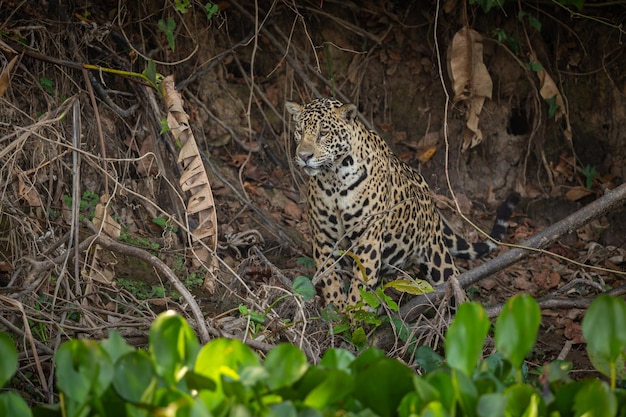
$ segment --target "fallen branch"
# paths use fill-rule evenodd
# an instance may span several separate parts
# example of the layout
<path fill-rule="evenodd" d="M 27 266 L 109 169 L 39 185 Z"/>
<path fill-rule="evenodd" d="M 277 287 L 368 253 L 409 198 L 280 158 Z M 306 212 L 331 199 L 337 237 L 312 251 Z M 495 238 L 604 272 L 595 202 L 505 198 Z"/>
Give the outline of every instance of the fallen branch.
<path fill-rule="evenodd" d="M 508 251 L 495 258 L 459 275 L 458 280 L 462 287 L 466 288 L 495 273 L 525 258 L 530 254 L 551 244 L 564 235 L 578 229 L 594 219 L 611 211 L 626 201 L 626 184 L 623 184 L 610 191 L 606 191 L 605 195 L 558 222 L 552 225 Z M 401 307 L 400 316 L 407 322 L 413 321 L 419 315 L 424 313 L 431 305 L 436 304 L 443 299 L 447 286 L 440 286 L 432 293 L 416 297 Z"/>

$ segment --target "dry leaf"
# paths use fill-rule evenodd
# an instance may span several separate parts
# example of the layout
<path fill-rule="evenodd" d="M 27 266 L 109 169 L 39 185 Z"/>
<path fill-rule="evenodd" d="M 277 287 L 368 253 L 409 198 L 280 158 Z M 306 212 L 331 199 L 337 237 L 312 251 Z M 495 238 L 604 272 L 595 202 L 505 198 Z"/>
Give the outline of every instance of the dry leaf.
<path fill-rule="evenodd" d="M 301 219 L 302 215 L 302 211 L 300 207 L 292 201 L 288 201 L 285 205 L 283 210 L 286 215 L 293 219 L 297 220 Z"/>
<path fill-rule="evenodd" d="M 0 75 L 0 97 L 2 97 L 7 90 L 10 82 L 10 78 L 11 72 L 16 62 L 17 62 L 18 57 L 16 54 L 3 69 Z"/>
<path fill-rule="evenodd" d="M 554 81 L 550 75 L 544 70 L 543 64 L 540 70 L 536 71 L 536 73 L 540 83 L 540 95 L 547 100 L 556 97 L 556 104 L 558 107 L 554 115 L 555 121 L 565 115 L 565 107 L 563 98 Z M 530 60 L 533 62 L 540 63 L 534 53 L 530 53 Z"/>
<path fill-rule="evenodd" d="M 196 229 L 192 231 L 193 239 L 204 242 L 208 247 L 208 251 L 205 247 L 192 248 L 193 252 L 204 262 L 204 266 L 208 269 L 203 286 L 211 293 L 215 290 L 214 278 L 219 269 L 217 259 L 213 254 L 217 247 L 217 221 L 216 210 L 210 185 L 195 139 L 189 125 L 189 117 L 183 107 L 183 102 L 179 92 L 175 90 L 174 77 L 170 75 L 164 79 L 162 83 L 165 94 L 165 100 L 168 110 L 167 121 L 175 140 L 180 143 L 182 147 L 179 152 L 178 163 L 183 172 L 179 181 L 182 189 L 191 193 L 186 209 L 188 214 L 197 214 L 199 223 Z"/>
<path fill-rule="evenodd" d="M 158 171 L 157 162 L 154 153 L 155 153 L 153 135 L 147 135 L 143 140 L 140 148 L 138 152 L 141 158 L 136 162 L 136 166 L 137 174 L 142 177 L 153 176 L 158 176 Z"/>
<path fill-rule="evenodd" d="M 493 82 L 483 61 L 483 50 L 482 35 L 466 26 L 459 30 L 454 36 L 448 52 L 448 71 L 453 83 L 454 97 L 454 102 L 467 101 L 466 127 L 462 149 L 464 151 L 481 143 L 484 137 L 478 126 L 480 114 L 486 98 L 492 98 Z"/>
<path fill-rule="evenodd" d="M 421 163 L 425 163 L 429 161 L 436 152 L 437 147 L 433 146 L 424 149 L 418 152 L 416 157 Z"/>
<path fill-rule="evenodd" d="M 121 225 L 116 221 L 113 218 L 106 209 L 106 205 L 108 201 L 108 195 L 102 195 L 99 202 L 96 206 L 93 221 L 94 226 L 99 229 L 102 229 L 102 231 L 112 238 L 115 239 L 119 238 L 121 231 Z"/>
<path fill-rule="evenodd" d="M 576 201 L 582 198 L 590 195 L 593 194 L 593 191 L 581 186 L 580 186 L 570 189 L 565 195 L 568 200 L 572 201 Z"/>

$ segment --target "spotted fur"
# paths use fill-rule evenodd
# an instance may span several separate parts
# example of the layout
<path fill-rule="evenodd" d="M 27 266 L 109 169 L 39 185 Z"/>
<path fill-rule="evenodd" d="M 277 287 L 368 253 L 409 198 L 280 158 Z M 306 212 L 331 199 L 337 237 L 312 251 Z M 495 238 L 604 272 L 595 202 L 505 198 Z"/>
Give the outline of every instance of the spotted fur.
<path fill-rule="evenodd" d="M 320 285 L 326 304 L 333 303 L 339 310 L 358 302 L 361 297 L 358 288 L 363 285 L 371 289 L 377 286 L 382 275 L 394 274 L 411 265 L 419 265 L 428 280 L 437 286 L 459 272 L 451 256 L 472 259 L 482 257 L 498 246 L 490 240 L 470 244 L 453 232 L 434 204 L 427 184 L 422 176 L 395 156 L 381 137 L 368 129 L 357 119 L 357 108 L 352 104 L 344 104 L 334 99 L 316 99 L 304 106 L 290 102 L 286 103 L 286 109 L 293 117 L 295 124 L 294 134 L 296 143 L 295 162 L 309 175 L 308 196 L 308 213 L 313 242 L 313 255 L 318 271 L 322 276 Z M 499 208 L 491 236 L 500 241 L 505 233 L 517 196 L 513 195 Z M 358 257 L 368 279 L 364 283 L 359 265 L 348 257 L 340 255 L 341 251 L 348 251 Z M 351 284 L 346 288 L 344 279 Z"/>

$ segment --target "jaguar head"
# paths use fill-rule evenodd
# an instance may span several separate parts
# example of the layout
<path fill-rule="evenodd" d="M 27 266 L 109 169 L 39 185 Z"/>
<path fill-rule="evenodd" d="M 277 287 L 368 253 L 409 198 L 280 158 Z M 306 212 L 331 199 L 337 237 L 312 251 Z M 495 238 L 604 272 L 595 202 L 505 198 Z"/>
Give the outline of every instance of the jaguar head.
<path fill-rule="evenodd" d="M 353 104 L 344 104 L 335 99 L 316 99 L 303 106 L 293 102 L 286 102 L 286 109 L 292 116 L 295 123 L 294 134 L 296 144 L 295 163 L 302 168 L 307 175 L 313 176 L 331 168 L 351 152 L 351 136 L 353 132 L 352 125 L 357 117 L 357 107 Z"/>

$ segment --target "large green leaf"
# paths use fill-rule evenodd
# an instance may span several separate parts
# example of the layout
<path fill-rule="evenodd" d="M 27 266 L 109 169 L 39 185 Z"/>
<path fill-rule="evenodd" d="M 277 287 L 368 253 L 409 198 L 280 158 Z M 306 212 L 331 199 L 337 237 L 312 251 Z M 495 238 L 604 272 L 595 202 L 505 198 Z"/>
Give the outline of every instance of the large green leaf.
<path fill-rule="evenodd" d="M 617 401 L 615 396 L 606 383 L 597 379 L 585 381 L 585 385 L 577 391 L 574 401 L 574 409 L 577 416 L 615 416 L 617 412 Z"/>
<path fill-rule="evenodd" d="M 240 341 L 235 339 L 218 339 L 208 342 L 199 352 L 194 366 L 194 370 L 197 374 L 210 379 L 214 381 L 216 385 L 215 391 L 206 390 L 202 390 L 199 394 L 209 409 L 213 410 L 215 407 L 219 406 L 224 397 L 224 393 L 222 390 L 222 380 L 224 377 L 236 380 L 240 380 L 240 373 L 243 368 L 253 366 L 251 367 L 260 366 L 260 362 L 254 352 L 247 346 Z"/>
<path fill-rule="evenodd" d="M 158 316 L 151 326 L 149 334 L 150 351 L 155 361 L 157 373 L 166 381 L 172 385 L 176 385 L 184 376 L 186 370 L 192 368 L 199 349 L 199 344 L 196 336 L 189 324 L 179 315 L 172 311 L 166 311 Z"/>
<path fill-rule="evenodd" d="M 111 331 L 108 338 L 100 342 L 101 347 L 107 352 L 110 357 L 112 362 L 116 363 L 119 358 L 124 355 L 135 350 L 135 348 L 127 344 L 126 342 L 117 331 Z"/>
<path fill-rule="evenodd" d="M 4 386 L 10 379 L 17 370 L 18 362 L 18 352 L 13 342 L 9 336 L 2 332 L 0 332 L 0 387 Z"/>
<path fill-rule="evenodd" d="M 330 369 L 337 369 L 344 370 L 350 372 L 350 364 L 355 360 L 355 356 L 350 352 L 344 349 L 330 348 L 324 354 L 319 364 L 320 366 L 329 368 Z"/>
<path fill-rule="evenodd" d="M 88 340 L 71 340 L 62 344 L 57 351 L 55 358 L 57 387 L 69 399 L 80 405 L 89 402 L 91 393 L 94 397 L 99 397 L 109 386 L 113 377 L 113 368 L 112 363 L 107 353 L 98 343 Z"/>
<path fill-rule="evenodd" d="M 157 377 L 152 359 L 145 351 L 140 350 L 129 353 L 121 357 L 115 366 L 115 375 L 113 381 L 113 385 L 118 394 L 125 400 L 135 403 L 142 403 L 151 404 L 154 393 L 157 383 Z"/>
<path fill-rule="evenodd" d="M 453 322 L 448 329 L 446 333 L 445 344 L 446 360 L 450 367 L 460 370 L 466 375 L 470 376 L 482 354 L 483 350 L 484 341 L 490 326 L 490 322 L 483 307 L 477 303 L 473 302 L 471 303 L 464 303 L 460 305 Z"/>
<path fill-rule="evenodd" d="M 15 417 L 32 417 L 32 413 L 25 401 L 15 392 L 4 392 L 0 394 L 0 416 Z"/>
<path fill-rule="evenodd" d="M 405 394 L 413 389 L 413 384 L 412 379 L 414 372 L 404 364 L 394 359 L 383 357 L 372 362 L 360 372 L 355 375 L 355 385 L 354 389 L 355 397 L 367 407 L 371 408 L 375 412 L 383 417 L 394 415 L 401 401 Z"/>
<path fill-rule="evenodd" d="M 273 390 L 292 385 L 303 376 L 308 367 L 306 356 L 301 350 L 290 344 L 282 344 L 269 351 L 264 362 L 265 368 L 269 374 L 267 381 L 269 388 Z"/>
<path fill-rule="evenodd" d="M 605 295 L 599 295 L 592 303 L 588 309 L 582 322 L 582 331 L 587 344 L 587 351 L 596 369 L 608 376 L 615 378 L 616 374 L 624 378 L 624 360 L 626 356 L 626 302 L 622 299 Z"/>
<path fill-rule="evenodd" d="M 346 396 L 352 392 L 354 383 L 354 378 L 344 371 L 334 369 L 328 370 L 325 374 L 326 378 L 318 385 L 309 392 L 304 401 L 305 405 L 315 408 L 319 410 L 323 410 L 327 407 L 340 401 Z"/>
<path fill-rule="evenodd" d="M 535 343 L 541 320 L 541 312 L 537 303 L 530 295 L 524 294 L 519 294 L 512 297 L 506 302 L 500 315 L 496 321 L 495 330 L 495 341 L 496 349 L 502 353 L 518 371 L 520 368 L 525 358 L 530 352 Z"/>

